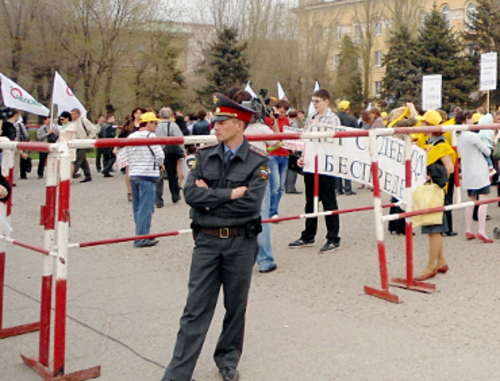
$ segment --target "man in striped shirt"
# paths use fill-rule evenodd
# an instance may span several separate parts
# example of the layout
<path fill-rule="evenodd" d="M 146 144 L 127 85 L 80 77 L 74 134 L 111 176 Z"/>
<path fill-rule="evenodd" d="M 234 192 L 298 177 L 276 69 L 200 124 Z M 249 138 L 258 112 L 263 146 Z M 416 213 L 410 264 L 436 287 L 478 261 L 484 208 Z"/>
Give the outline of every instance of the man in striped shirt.
<path fill-rule="evenodd" d="M 163 169 L 164 154 L 160 145 L 152 145 L 150 146 L 129 146 L 125 147 L 131 186 L 132 191 L 134 219 L 136 226 L 136 235 L 146 235 L 150 233 L 150 227 L 155 205 L 156 188 L 156 184 L 160 176 L 160 170 Z M 142 138 L 152 138 L 156 137 L 155 132 L 159 118 L 158 120 L 153 112 L 145 112 L 140 119 L 140 129 L 127 137 L 131 139 Z M 148 247 L 156 245 L 159 241 L 156 239 L 142 239 L 134 241 L 134 247 Z"/>

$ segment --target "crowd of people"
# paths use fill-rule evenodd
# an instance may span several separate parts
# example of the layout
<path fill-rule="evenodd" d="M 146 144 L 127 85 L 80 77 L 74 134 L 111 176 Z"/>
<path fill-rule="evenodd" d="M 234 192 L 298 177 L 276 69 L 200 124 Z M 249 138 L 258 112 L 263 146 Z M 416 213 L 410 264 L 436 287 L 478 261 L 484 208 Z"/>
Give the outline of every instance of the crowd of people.
<path fill-rule="evenodd" d="M 280 202 L 284 194 L 302 194 L 296 187 L 297 179 L 303 176 L 305 196 L 305 213 L 314 213 L 314 173 L 303 172 L 305 151 L 291 151 L 272 136 L 288 127 L 315 132 L 320 124 L 322 129 L 342 126 L 362 129 L 463 124 L 487 124 L 500 123 L 500 111 L 492 115 L 482 108 L 472 111 L 452 107 L 448 113 L 442 110 L 421 110 L 411 104 L 386 113 L 376 106 L 353 116 L 349 100 L 341 100 L 335 107 L 326 88 L 315 91 L 312 96 L 313 112 L 306 116 L 304 111 L 292 108 L 288 100 L 280 100 L 269 110 L 265 118 L 246 106 L 252 97 L 245 90 L 235 89 L 227 94 L 214 94 L 215 112 L 201 110 L 196 114 L 185 115 L 179 110 L 164 107 L 158 111 L 137 107 L 133 109 L 121 127 L 117 128 L 114 114 L 100 116 L 95 124 L 83 116 L 78 109 L 60 112 L 57 125 L 46 117 L 36 133 L 37 140 L 50 143 L 78 139 L 124 138 L 141 139 L 170 136 L 200 136 L 214 134 L 219 144 L 128 146 L 124 148 L 98 148 L 96 154 L 96 170 L 106 178 L 113 177 L 116 162 L 124 175 L 127 198 L 132 204 L 137 237 L 133 245 L 138 248 L 155 246 L 159 241 L 149 236 L 154 209 L 165 207 L 164 188 L 167 179 L 172 204 L 178 203 L 182 198 L 181 189 L 191 210 L 190 214 L 195 242 L 190 273 L 189 292 L 172 359 L 162 380 L 190 380 L 216 305 L 219 289 L 223 285 L 226 313 L 223 329 L 213 357 L 224 379 L 233 381 L 239 378 L 237 367 L 242 346 L 244 319 L 252 268 L 256 261 L 260 273 L 271 273 L 278 268 L 273 255 L 270 223 L 261 225 L 261 219 L 279 219 Z M 455 165 L 460 165 L 462 184 L 471 201 L 485 201 L 498 178 L 491 156 L 498 139 L 495 129 L 486 129 L 479 132 L 464 131 L 458 133 L 458 156 L 452 147 L 450 133 L 412 134 L 413 143 L 427 151 L 427 179 L 442 188 L 445 205 L 453 203 Z M 443 236 L 459 236 L 453 229 L 452 213 L 444 212 L 441 223 L 422 227 L 422 233 L 429 236 L 429 261 L 415 280 L 422 281 L 447 272 L 449 268 L 445 258 Z M 319 174 L 319 200 L 325 210 L 338 210 L 337 195 L 356 196 L 351 180 Z M 487 204 L 467 207 L 465 211 L 465 239 L 492 243 L 486 232 Z M 1 135 L 11 140 L 26 141 L 29 136 L 17 110 L 10 110 L 3 122 Z M 340 217 L 336 214 L 326 216 L 326 240 L 318 253 L 330 253 L 340 248 Z M 81 183 L 92 182 L 92 173 L 87 159 L 88 149 L 71 149 L 73 178 L 83 177 Z M 315 245 L 318 223 L 318 218 L 308 218 L 299 238 L 289 243 L 287 247 L 296 249 Z M 28 170 L 29 153 L 19 150 L 16 164 L 20 179 L 24 179 Z M 389 223 L 390 233 L 405 234 L 404 219 Z M 269 134 L 269 140 L 249 143 L 246 137 L 252 134 Z M 37 176 L 43 178 L 47 154 L 40 153 Z M 5 196 L 9 184 L 0 187 L 0 197 Z M 472 220 L 478 220 L 477 233 L 472 228 Z M 398 207 L 392 207 L 391 213 L 402 212 Z M 187 177 L 186 165 L 192 170 Z"/>

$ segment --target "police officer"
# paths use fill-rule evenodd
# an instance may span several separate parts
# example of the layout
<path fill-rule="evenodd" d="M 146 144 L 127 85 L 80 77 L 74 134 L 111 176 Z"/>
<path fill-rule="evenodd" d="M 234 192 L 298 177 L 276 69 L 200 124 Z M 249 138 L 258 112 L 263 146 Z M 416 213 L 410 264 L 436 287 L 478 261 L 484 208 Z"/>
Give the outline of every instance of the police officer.
<path fill-rule="evenodd" d="M 265 153 L 250 145 L 243 134 L 254 112 L 216 92 L 214 99 L 216 110 L 212 121 L 219 144 L 199 150 L 184 188 L 185 201 L 191 206 L 190 216 L 193 221 L 192 227 L 195 237 L 195 247 L 193 251 L 189 283 L 189 293 L 182 317 L 172 360 L 168 366 L 162 380 L 190 381 L 215 309 L 221 284 L 224 292 L 224 303 L 226 311 L 222 330 L 214 354 L 214 359 L 224 381 L 234 381 L 239 379 L 237 368 L 242 349 L 245 315 L 252 270 L 257 255 L 257 236 L 260 231 L 260 210 L 269 175 L 268 160 Z"/>

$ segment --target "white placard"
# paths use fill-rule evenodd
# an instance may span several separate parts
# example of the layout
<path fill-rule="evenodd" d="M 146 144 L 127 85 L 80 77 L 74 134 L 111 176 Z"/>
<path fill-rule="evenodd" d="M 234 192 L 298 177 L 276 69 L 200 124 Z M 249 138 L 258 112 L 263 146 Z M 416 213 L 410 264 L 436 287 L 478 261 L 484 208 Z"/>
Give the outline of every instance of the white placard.
<path fill-rule="evenodd" d="M 498 56 L 497 52 L 487 53 L 481 54 L 480 75 L 480 91 L 488 91 L 497 89 L 497 80 L 498 60 Z"/>
<path fill-rule="evenodd" d="M 321 139 L 318 145 L 318 172 L 323 175 L 340 177 L 353 180 L 368 185 L 373 185 L 371 167 L 371 160 L 368 147 L 368 137 Z M 388 135 L 377 138 L 379 161 L 379 178 L 381 191 L 395 197 L 400 200 L 404 198 L 405 186 L 405 141 Z M 415 189 L 419 185 L 425 183 L 426 179 L 427 153 L 415 144 L 412 148 L 412 188 Z M 309 140 L 306 144 L 304 172 L 314 173 L 314 164 L 315 146 L 314 141 Z M 317 131 L 334 130 L 341 131 L 359 131 L 359 129 L 344 127 L 334 127 L 317 124 Z"/>
<path fill-rule="evenodd" d="M 292 140 L 283 140 L 283 144 L 282 148 L 284 148 L 288 149 L 292 151 L 303 151 L 304 149 L 305 144 L 305 140 L 299 139 L 296 139 Z M 305 131 L 304 129 L 289 127 L 291 126 L 285 126 L 283 129 L 283 133 L 304 133 Z"/>
<path fill-rule="evenodd" d="M 422 108 L 425 110 L 434 110 L 442 108 L 442 75 L 427 75 L 422 77 Z"/>

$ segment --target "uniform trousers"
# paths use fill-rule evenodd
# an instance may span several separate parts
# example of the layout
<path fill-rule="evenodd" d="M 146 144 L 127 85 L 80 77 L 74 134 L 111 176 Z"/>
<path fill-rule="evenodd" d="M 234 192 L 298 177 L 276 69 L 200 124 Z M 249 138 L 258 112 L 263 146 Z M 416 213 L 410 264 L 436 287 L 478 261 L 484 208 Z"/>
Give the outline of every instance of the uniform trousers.
<path fill-rule="evenodd" d="M 247 301 L 251 281 L 252 269 L 257 255 L 257 238 L 248 238 L 244 236 L 232 236 L 226 238 L 199 232 L 196 239 L 196 245 L 193 251 L 188 290 L 187 302 L 182 316 L 172 359 L 166 370 L 162 380 L 190 381 L 213 316 L 221 286 L 224 294 L 224 306 L 226 310 L 222 330 L 214 354 L 215 363 L 219 369 L 231 367 L 237 367 L 242 350 L 243 343 L 244 325 Z"/>
<path fill-rule="evenodd" d="M 319 199 L 321 202 L 325 211 L 334 210 L 338 209 L 337 201 L 335 191 L 336 180 L 334 177 L 323 175 L 319 175 Z M 340 222 L 339 215 L 331 215 L 325 216 L 325 220 L 327 229 L 327 233 L 326 237 L 328 242 L 336 243 L 340 243 L 339 231 L 340 227 Z M 304 177 L 306 201 L 305 213 L 314 213 L 314 174 L 310 173 L 304 173 Z M 301 239 L 305 241 L 309 241 L 314 239 L 317 232 L 318 218 L 306 218 L 305 229 L 301 235 Z"/>

